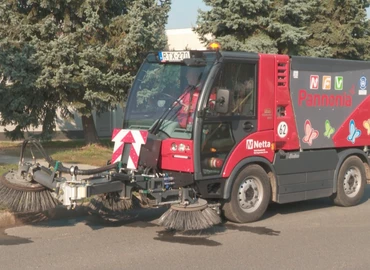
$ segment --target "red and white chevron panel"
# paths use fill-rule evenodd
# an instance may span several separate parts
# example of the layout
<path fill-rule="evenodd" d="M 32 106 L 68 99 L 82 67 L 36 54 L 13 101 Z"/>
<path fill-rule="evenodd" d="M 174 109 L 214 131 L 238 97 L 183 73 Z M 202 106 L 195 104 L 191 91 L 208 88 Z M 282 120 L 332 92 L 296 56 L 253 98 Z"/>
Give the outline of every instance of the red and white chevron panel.
<path fill-rule="evenodd" d="M 139 158 L 141 146 L 146 143 L 148 135 L 148 131 L 142 130 L 115 129 L 114 128 L 111 140 L 115 142 L 111 162 L 112 164 L 121 161 L 124 147 L 125 143 L 133 144 L 130 150 L 129 157 L 127 163 L 127 168 L 132 169 L 136 169 L 138 165 Z"/>

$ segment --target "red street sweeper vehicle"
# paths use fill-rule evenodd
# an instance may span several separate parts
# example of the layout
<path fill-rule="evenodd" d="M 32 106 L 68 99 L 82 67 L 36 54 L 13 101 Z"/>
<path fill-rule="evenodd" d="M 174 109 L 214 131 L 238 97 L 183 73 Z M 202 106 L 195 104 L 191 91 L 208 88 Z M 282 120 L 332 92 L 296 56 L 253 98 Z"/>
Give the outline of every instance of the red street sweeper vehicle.
<path fill-rule="evenodd" d="M 170 206 L 159 220 L 159 224 L 169 228 L 181 230 L 204 229 L 220 222 L 220 215 L 233 222 L 243 223 L 257 221 L 265 212 L 270 202 L 286 203 L 331 196 L 335 204 L 342 206 L 352 206 L 360 203 L 366 185 L 370 178 L 369 153 L 370 137 L 370 96 L 367 89 L 370 76 L 370 62 L 249 53 L 207 50 L 203 51 L 166 51 L 148 54 L 138 73 L 130 91 L 124 116 L 123 128 L 114 130 L 112 138 L 115 144 L 112 159 L 103 167 L 91 170 L 80 170 L 76 165 L 69 168 L 47 156 L 37 141 L 25 141 L 22 150 L 19 170 L 7 173 L 1 177 L 0 199 L 18 211 L 32 211 L 54 206 L 59 203 L 69 207 L 88 197 L 99 196 L 99 203 L 112 210 L 128 207 L 130 201 L 136 196 L 149 207 Z M 30 142 L 43 153 L 50 166 L 46 167 L 23 161 L 24 146 Z M 67 181 L 61 173 L 68 173 L 73 177 Z M 80 175 L 95 175 L 85 179 Z"/>

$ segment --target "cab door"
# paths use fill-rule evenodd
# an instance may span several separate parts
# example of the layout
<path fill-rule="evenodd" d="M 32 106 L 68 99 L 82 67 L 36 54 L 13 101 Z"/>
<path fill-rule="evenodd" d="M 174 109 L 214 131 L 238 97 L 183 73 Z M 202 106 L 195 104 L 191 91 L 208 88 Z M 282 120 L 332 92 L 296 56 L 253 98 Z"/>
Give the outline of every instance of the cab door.
<path fill-rule="evenodd" d="M 195 132 L 194 140 L 195 146 L 194 156 L 195 180 L 204 180 L 217 179 L 221 178 L 222 169 L 234 147 L 244 138 L 257 130 L 257 80 L 258 76 L 257 72 L 258 56 L 247 53 L 245 57 L 231 58 L 223 58 L 222 62 L 215 75 L 212 83 L 208 83 L 208 98 L 204 98 L 201 107 L 206 108 L 203 112 L 202 116 L 197 119 L 199 128 Z M 214 105 L 218 89 L 224 89 L 229 93 L 228 106 L 228 110 L 222 113 L 217 113 Z"/>

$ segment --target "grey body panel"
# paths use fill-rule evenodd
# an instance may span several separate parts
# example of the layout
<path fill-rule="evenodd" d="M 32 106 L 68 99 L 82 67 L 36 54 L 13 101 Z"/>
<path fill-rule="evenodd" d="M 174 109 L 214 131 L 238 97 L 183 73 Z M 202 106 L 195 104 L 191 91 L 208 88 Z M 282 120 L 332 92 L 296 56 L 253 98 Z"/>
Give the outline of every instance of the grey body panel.
<path fill-rule="evenodd" d="M 333 187 L 335 180 L 335 171 L 339 160 L 337 152 L 335 149 L 329 149 L 327 150 L 321 150 L 297 152 L 289 158 L 289 156 L 284 156 L 277 153 L 275 157 L 274 165 L 277 182 L 277 202 L 282 203 L 311 199 L 330 196 L 333 192 Z"/>
<path fill-rule="evenodd" d="M 367 88 L 370 77 L 370 62 L 366 61 L 356 61 L 336 59 L 331 59 L 300 57 L 291 57 L 291 64 L 290 87 L 291 95 L 301 147 L 303 149 L 334 148 L 333 137 L 359 105 L 370 93 Z M 356 127 L 362 128 L 362 122 L 360 123 L 355 123 Z M 302 138 L 312 138 L 308 141 Z M 345 126 L 349 134 L 349 128 Z"/>

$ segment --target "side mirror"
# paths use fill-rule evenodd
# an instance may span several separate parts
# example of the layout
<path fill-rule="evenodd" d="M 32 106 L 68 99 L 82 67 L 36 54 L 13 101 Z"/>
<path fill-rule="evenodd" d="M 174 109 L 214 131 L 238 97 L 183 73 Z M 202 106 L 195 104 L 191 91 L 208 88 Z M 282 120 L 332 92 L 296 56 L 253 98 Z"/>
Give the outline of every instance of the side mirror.
<path fill-rule="evenodd" d="M 224 114 L 228 112 L 229 101 L 230 91 L 227 89 L 218 89 L 217 92 L 216 103 L 215 107 L 215 111 L 218 113 L 222 113 Z"/>

